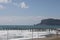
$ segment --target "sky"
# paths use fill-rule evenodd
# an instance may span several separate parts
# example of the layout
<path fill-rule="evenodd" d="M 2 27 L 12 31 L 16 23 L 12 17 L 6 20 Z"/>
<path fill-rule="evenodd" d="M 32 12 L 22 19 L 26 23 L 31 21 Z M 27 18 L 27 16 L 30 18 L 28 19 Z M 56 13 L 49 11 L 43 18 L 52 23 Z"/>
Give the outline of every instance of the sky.
<path fill-rule="evenodd" d="M 59 19 L 60 19 L 60 0 L 0 0 L 0 25 L 30 25 L 40 23 L 42 19 L 53 18 L 55 18 L 56 20 L 56 18 Z"/>

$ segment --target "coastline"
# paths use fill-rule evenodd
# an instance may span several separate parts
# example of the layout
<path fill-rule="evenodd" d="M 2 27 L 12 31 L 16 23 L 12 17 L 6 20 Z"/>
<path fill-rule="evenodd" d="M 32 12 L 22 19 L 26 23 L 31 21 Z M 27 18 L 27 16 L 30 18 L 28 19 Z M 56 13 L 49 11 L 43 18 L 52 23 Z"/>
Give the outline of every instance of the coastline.
<path fill-rule="evenodd" d="M 57 37 L 56 33 L 55 35 L 53 35 L 49 37 L 42 38 L 38 38 L 30 39 L 31 40 L 60 40 L 60 33 Z"/>
<path fill-rule="evenodd" d="M 22 31 L 21 30 L 8 30 L 8 36 L 7 36 L 7 31 L 6 30 L 5 31 L 2 30 L 2 31 L 0 31 L 0 33 L 1 35 L 0 36 L 3 38 L 3 37 L 8 37 L 9 40 L 51 40 L 51 39 L 60 38 L 60 33 L 58 34 L 58 37 L 56 33 L 56 31 L 51 31 L 51 32 L 48 32 L 48 31 L 41 31 L 41 32 L 31 32 L 29 30 L 22 30 Z M 33 34 L 32 34 L 33 33 Z M 33 36 L 33 37 L 32 36 Z M 5 39 L 5 38 L 4 39 Z M 2 40 L 3 40 L 3 39 Z"/>

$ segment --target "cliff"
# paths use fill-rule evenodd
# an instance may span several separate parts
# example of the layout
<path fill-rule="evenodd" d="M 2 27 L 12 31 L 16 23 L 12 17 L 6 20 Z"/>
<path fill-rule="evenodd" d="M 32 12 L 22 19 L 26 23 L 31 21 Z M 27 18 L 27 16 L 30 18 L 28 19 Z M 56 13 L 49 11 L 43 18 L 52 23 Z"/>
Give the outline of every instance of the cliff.
<path fill-rule="evenodd" d="M 53 19 L 49 18 L 51 19 L 45 19 L 41 20 L 41 23 L 36 24 L 38 25 L 60 25 L 60 19 Z"/>

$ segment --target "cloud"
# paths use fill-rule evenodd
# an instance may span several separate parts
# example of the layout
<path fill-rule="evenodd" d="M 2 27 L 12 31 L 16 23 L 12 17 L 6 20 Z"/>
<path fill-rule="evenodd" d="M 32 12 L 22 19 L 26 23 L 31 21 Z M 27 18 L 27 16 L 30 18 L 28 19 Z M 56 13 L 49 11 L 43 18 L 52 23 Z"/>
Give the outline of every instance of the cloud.
<path fill-rule="evenodd" d="M 13 24 L 18 25 L 16 24 L 24 25 L 35 24 L 40 22 L 42 18 L 43 19 L 47 17 L 35 16 L 0 16 L 0 26 L 1 24 L 5 25 L 10 24 L 11 25 Z"/>
<path fill-rule="evenodd" d="M 30 7 L 26 4 L 28 3 L 22 2 L 19 3 L 13 2 L 13 6 L 14 5 L 20 8 L 28 8 Z"/>
<path fill-rule="evenodd" d="M 12 2 L 12 0 L 0 0 L 0 3 L 8 3 Z"/>
<path fill-rule="evenodd" d="M 11 3 L 13 1 L 11 0 L 0 0 L 0 6 L 0 10 L 7 8 L 3 5 L 4 4 L 7 3 Z M 3 3 L 2 5 L 1 3 Z"/>
<path fill-rule="evenodd" d="M 0 5 L 0 10 L 3 9 L 7 8 L 6 7 L 2 5 Z"/>
<path fill-rule="evenodd" d="M 29 8 L 27 4 L 25 2 L 21 2 L 23 3 L 20 3 L 20 7 L 23 8 Z"/>

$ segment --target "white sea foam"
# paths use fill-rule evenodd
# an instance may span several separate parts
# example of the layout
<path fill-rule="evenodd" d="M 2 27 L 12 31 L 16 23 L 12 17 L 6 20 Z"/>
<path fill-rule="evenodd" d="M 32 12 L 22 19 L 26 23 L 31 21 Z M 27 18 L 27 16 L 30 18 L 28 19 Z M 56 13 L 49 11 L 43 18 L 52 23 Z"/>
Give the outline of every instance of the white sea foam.
<path fill-rule="evenodd" d="M 55 32 L 54 30 L 49 32 L 50 31 L 39 31 L 35 32 L 34 30 L 34 32 L 27 30 L 7 30 L 9 31 L 5 30 L 6 31 L 0 30 L 0 39 L 3 39 L 1 40 L 6 39 L 7 40 L 8 37 L 8 40 L 23 40 L 35 38 L 45 38 L 45 35 L 54 34 L 56 34 L 56 30 Z M 7 33 L 8 33 L 8 34 L 7 35 Z"/>

